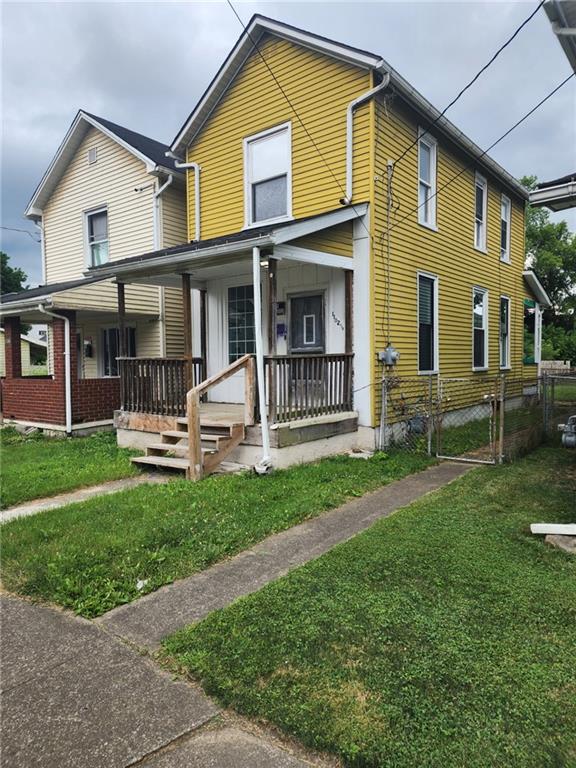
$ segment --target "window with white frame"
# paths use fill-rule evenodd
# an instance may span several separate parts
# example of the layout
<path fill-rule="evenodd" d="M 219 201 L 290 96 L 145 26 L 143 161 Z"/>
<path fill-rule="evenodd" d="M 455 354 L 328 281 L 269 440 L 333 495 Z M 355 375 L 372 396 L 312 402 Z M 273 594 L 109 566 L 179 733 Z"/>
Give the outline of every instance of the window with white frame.
<path fill-rule="evenodd" d="M 418 222 L 432 228 L 436 228 L 436 197 L 437 141 L 427 134 L 421 133 L 418 143 Z"/>
<path fill-rule="evenodd" d="M 437 277 L 432 275 L 418 274 L 418 367 L 420 373 L 428 373 L 438 371 L 438 349 L 437 308 L 438 304 L 437 287 Z"/>
<path fill-rule="evenodd" d="M 245 198 L 246 226 L 291 217 L 291 129 L 289 123 L 261 133 L 244 140 L 245 164 Z"/>
<path fill-rule="evenodd" d="M 98 266 L 108 261 L 108 213 L 106 208 L 102 208 L 85 214 L 86 220 L 86 225 L 88 252 L 88 260 L 89 266 Z"/>
<path fill-rule="evenodd" d="M 103 329 L 101 339 L 101 374 L 105 377 L 114 377 L 119 375 L 118 364 L 118 359 L 120 352 L 120 332 L 118 327 Z M 127 357 L 136 357 L 136 332 L 134 327 L 125 327 L 126 339 L 126 353 Z"/>
<path fill-rule="evenodd" d="M 476 174 L 475 179 L 475 247 L 480 250 L 486 251 L 486 229 L 487 207 L 487 180 L 479 174 Z"/>
<path fill-rule="evenodd" d="M 500 296 L 500 302 L 499 325 L 499 342 L 500 368 L 505 369 L 510 368 L 510 298 L 506 296 Z"/>
<path fill-rule="evenodd" d="M 511 215 L 511 200 L 506 196 L 502 194 L 501 201 L 501 216 L 500 239 L 500 257 L 502 261 L 509 262 L 510 260 L 510 237 Z"/>
<path fill-rule="evenodd" d="M 473 370 L 482 370 L 488 368 L 488 293 L 485 289 L 479 288 L 473 288 Z"/>

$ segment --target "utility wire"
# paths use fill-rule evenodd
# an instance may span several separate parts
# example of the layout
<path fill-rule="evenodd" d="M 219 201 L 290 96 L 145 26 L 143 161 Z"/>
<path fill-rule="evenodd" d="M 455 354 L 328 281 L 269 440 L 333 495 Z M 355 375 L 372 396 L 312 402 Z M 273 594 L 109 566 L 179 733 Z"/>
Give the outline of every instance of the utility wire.
<path fill-rule="evenodd" d="M 568 81 L 576 75 L 576 72 L 574 72 L 566 78 L 540 101 L 536 105 L 479 155 L 474 159 L 478 161 L 492 149 L 509 135 L 563 87 Z M 430 200 L 438 195 L 438 194 L 471 168 L 471 166 L 467 165 L 434 192 L 427 200 L 413 208 L 402 218 L 390 228 L 393 230 L 409 217 L 413 213 L 417 211 Z"/>
<path fill-rule="evenodd" d="M 35 235 L 35 233 L 29 230 L 15 228 L 4 226 L 0 226 L 0 229 L 4 230 L 17 232 L 24 233 L 30 236 L 35 242 L 39 243 L 40 241 Z"/>
<path fill-rule="evenodd" d="M 544 4 L 545 0 L 541 0 L 537 6 L 508 39 L 494 54 L 490 59 L 464 87 L 460 91 L 456 96 L 432 122 L 426 127 L 426 133 L 432 128 L 461 97 L 480 77 L 492 64 L 517 36 L 520 32 L 532 19 Z M 420 137 L 417 137 L 402 153 L 399 158 L 395 161 L 395 165 L 398 164 L 418 141 Z"/>

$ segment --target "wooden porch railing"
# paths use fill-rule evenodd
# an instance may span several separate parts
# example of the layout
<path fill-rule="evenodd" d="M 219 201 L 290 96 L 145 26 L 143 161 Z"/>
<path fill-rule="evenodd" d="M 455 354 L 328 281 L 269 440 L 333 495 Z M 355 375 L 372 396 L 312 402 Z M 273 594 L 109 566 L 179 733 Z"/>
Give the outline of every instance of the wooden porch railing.
<path fill-rule="evenodd" d="M 353 407 L 353 353 L 293 356 L 274 356 L 265 358 L 267 381 L 269 416 L 272 422 L 285 422 L 304 419 L 316 416 L 351 411 Z"/>
<path fill-rule="evenodd" d="M 195 386 L 204 379 L 203 358 L 119 358 L 120 391 L 121 409 L 129 411 L 181 417 L 186 415 L 186 394 L 191 386 Z"/>
<path fill-rule="evenodd" d="M 252 355 L 246 354 L 216 374 L 202 382 L 188 391 L 186 399 L 186 412 L 188 424 L 189 462 L 188 478 L 195 480 L 201 479 L 203 472 L 203 463 L 201 439 L 200 404 L 201 398 L 209 389 L 225 380 L 243 369 L 245 370 L 244 425 L 253 425 L 256 406 L 256 391 L 255 362 Z"/>

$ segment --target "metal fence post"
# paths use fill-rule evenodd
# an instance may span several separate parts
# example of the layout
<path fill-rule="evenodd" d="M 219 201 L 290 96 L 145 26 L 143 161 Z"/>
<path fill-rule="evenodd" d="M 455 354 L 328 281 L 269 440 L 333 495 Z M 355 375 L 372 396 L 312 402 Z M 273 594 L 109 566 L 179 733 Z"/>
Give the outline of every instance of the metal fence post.
<path fill-rule="evenodd" d="M 499 444 L 498 463 L 503 464 L 505 455 L 504 446 L 505 424 L 506 378 L 504 373 L 500 377 L 499 404 Z"/>

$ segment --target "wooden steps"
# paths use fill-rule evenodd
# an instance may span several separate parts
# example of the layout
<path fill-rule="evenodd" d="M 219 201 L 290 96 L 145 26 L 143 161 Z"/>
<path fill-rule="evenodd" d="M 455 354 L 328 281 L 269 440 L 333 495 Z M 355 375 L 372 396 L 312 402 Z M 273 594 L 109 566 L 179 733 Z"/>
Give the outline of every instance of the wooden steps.
<path fill-rule="evenodd" d="M 181 417 L 177 422 L 177 429 L 161 432 L 160 436 L 146 446 L 146 455 L 141 457 L 133 457 L 132 462 L 136 464 L 173 469 L 183 471 L 189 476 L 190 461 L 189 456 L 189 436 L 187 420 Z M 201 419 L 200 426 L 200 436 L 202 456 L 202 467 L 204 476 L 214 472 L 220 464 L 229 454 L 245 438 L 245 427 L 243 423 L 229 422 Z"/>

